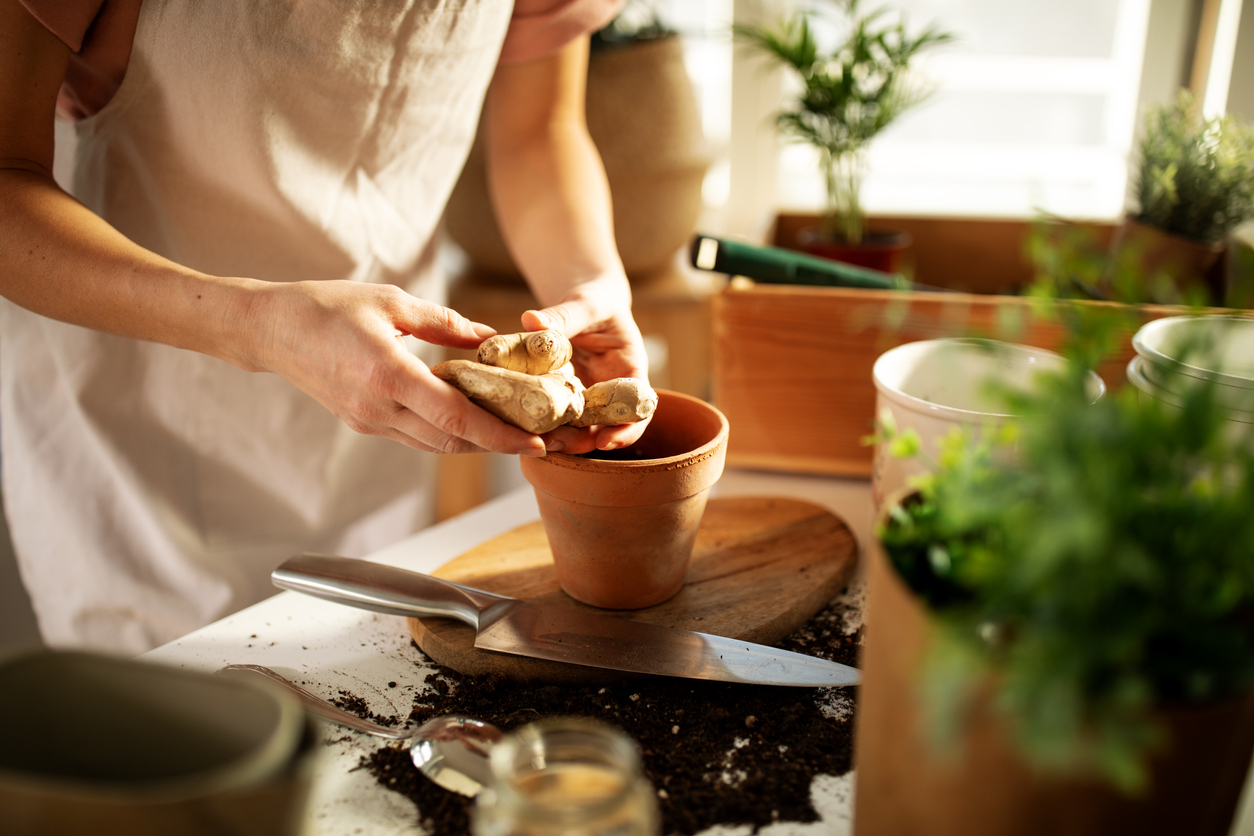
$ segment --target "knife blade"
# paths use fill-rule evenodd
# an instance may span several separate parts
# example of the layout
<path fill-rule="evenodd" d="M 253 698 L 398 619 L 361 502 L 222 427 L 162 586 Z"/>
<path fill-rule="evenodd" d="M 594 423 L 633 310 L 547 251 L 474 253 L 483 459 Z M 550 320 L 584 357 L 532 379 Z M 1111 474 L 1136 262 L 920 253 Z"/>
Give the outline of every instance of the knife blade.
<path fill-rule="evenodd" d="M 324 555 L 304 554 L 288 559 L 271 573 L 274 586 L 355 607 L 396 616 L 453 618 L 476 629 L 475 648 L 624 672 L 758 684 L 805 687 L 858 685 L 861 676 L 856 668 L 751 642 L 510 598 L 419 573 L 364 560 Z"/>

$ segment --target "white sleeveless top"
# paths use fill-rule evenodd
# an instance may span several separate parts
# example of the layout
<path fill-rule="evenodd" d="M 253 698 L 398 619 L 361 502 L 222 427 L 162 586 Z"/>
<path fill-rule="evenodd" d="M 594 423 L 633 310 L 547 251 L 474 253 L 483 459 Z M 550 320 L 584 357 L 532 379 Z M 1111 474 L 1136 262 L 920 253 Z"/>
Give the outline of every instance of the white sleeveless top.
<path fill-rule="evenodd" d="M 441 302 L 433 241 L 443 207 L 464 161 L 511 16 L 511 0 L 266 0 L 144 0 L 126 77 L 112 100 L 97 114 L 79 122 L 75 196 L 132 240 L 174 261 L 212 274 L 273 280 L 334 279 L 395 283 L 426 299 Z M 294 552 L 309 550 L 358 556 L 396 541 L 429 522 L 434 458 L 391 441 L 354 434 L 315 401 L 274 374 L 250 373 L 194 352 L 120 338 L 40 317 L 5 301 L 0 308 L 0 429 L 4 497 L 20 568 L 47 643 L 141 652 L 272 594 L 268 571 Z"/>

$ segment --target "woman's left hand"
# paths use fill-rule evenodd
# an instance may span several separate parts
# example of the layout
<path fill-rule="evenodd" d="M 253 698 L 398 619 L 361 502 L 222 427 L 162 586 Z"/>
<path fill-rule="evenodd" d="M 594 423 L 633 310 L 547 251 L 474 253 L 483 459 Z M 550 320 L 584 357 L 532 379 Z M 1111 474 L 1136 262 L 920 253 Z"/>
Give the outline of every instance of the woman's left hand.
<path fill-rule="evenodd" d="M 635 378 L 647 381 L 648 363 L 641 333 L 632 316 L 629 285 L 622 276 L 608 276 L 580 284 L 557 304 L 541 310 L 526 312 L 522 318 L 523 328 L 529 332 L 551 328 L 560 331 L 570 339 L 574 350 L 572 360 L 576 373 L 585 386 L 617 378 Z M 648 424 L 647 420 L 633 424 L 579 428 L 563 426 L 543 435 L 548 451 L 575 454 L 626 447 L 638 440 Z"/>

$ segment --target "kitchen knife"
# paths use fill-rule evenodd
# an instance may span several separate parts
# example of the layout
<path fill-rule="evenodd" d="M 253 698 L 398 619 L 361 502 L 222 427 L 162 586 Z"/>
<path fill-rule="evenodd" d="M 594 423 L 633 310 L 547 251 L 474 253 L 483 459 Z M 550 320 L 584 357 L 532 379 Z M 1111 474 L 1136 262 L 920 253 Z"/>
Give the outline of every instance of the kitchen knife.
<path fill-rule="evenodd" d="M 271 573 L 276 586 L 362 609 L 405 617 L 439 617 L 460 620 L 476 629 L 475 648 L 626 672 L 760 684 L 809 687 L 858 685 L 858 669 L 813 657 L 738 640 L 556 606 L 534 604 L 366 560 L 303 553 L 288 560 Z"/>

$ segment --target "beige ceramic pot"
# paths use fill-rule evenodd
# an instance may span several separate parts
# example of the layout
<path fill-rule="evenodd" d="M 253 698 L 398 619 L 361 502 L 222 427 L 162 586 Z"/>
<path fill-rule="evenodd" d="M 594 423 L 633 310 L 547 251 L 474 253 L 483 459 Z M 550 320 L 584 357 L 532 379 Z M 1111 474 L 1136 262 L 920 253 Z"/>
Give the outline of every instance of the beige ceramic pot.
<path fill-rule="evenodd" d="M 695 93 L 684 65 L 682 41 L 677 35 L 592 51 L 588 68 L 586 114 L 589 133 L 603 161 L 611 193 L 615 239 L 627 276 L 634 281 L 665 269 L 690 240 L 703 207 L 702 185 L 713 156 L 704 137 Z M 448 232 L 476 267 L 504 277 L 517 278 L 518 272 L 498 228 L 488 194 L 481 130 L 449 201 L 445 217 Z"/>
<path fill-rule="evenodd" d="M 721 412 L 703 401 L 680 393 L 658 390 L 659 403 L 641 440 L 631 447 L 594 458 L 553 453 L 543 458 L 522 458 L 522 472 L 534 488 L 561 588 L 579 602 L 610 609 L 637 609 L 658 604 L 674 596 L 682 588 L 709 490 L 723 471 L 729 424 Z"/>
<path fill-rule="evenodd" d="M 303 831 L 306 803 L 319 750 L 317 729 L 296 700 L 273 687 L 125 658 L 71 651 L 40 651 L 0 661 L 0 709 L 9 724 L 0 759 L 0 832 L 13 835 L 88 834 L 95 836 L 293 836 Z"/>
<path fill-rule="evenodd" d="M 856 790 L 854 836 L 901 836 L 924 833 L 934 836 L 1105 836 L 1118 833 L 1211 836 L 1228 835 L 1254 747 L 1254 700 L 1248 696 L 1223 702 L 1161 710 L 1160 716 L 1167 730 L 1168 746 L 1151 762 L 1151 787 L 1144 797 L 1128 797 L 1097 781 L 1040 774 L 1032 770 L 1011 745 L 1006 727 L 984 701 L 977 699 L 957 751 L 937 754 L 924 738 L 918 686 L 920 668 L 930 642 L 931 614 L 892 566 L 876 538 L 869 561 L 866 630 L 855 737 Z M 887 502 L 883 514 L 908 493 L 899 493 Z"/>

